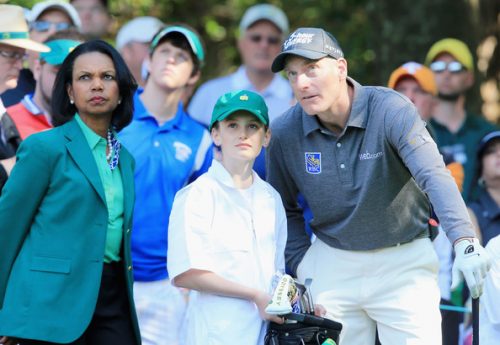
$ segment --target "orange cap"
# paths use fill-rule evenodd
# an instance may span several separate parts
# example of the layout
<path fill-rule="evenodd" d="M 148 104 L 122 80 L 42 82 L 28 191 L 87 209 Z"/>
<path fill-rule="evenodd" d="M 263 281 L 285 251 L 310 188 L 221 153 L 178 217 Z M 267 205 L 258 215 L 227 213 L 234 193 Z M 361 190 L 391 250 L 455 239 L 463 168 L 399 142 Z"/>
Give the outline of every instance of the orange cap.
<path fill-rule="evenodd" d="M 427 67 L 423 65 L 416 62 L 409 62 L 404 64 L 392 72 L 388 83 L 388 87 L 394 89 L 399 80 L 404 77 L 409 76 L 414 78 L 418 83 L 423 90 L 433 95 L 437 95 L 437 87 L 435 82 L 435 78 L 433 72 Z"/>

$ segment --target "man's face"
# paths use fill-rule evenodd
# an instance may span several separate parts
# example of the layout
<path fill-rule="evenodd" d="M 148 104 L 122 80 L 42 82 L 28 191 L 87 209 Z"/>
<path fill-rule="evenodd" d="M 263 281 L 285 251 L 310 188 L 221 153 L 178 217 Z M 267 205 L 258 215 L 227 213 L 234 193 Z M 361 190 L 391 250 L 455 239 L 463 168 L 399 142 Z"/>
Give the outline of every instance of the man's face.
<path fill-rule="evenodd" d="M 422 119 L 426 121 L 430 119 L 432 114 L 435 101 L 433 95 L 429 93 L 422 89 L 416 79 L 410 76 L 408 76 L 400 79 L 396 84 L 394 89 L 398 92 L 403 94 L 407 97 L 413 102 L 417 109 Z"/>
<path fill-rule="evenodd" d="M 76 0 L 71 2 L 79 14 L 82 24 L 82 33 L 86 34 L 94 38 L 101 38 L 107 35 L 111 22 L 111 17 L 107 10 L 99 0 Z"/>
<path fill-rule="evenodd" d="M 64 29 L 69 29 L 73 24 L 71 19 L 66 12 L 62 11 L 58 9 L 50 9 L 45 11 L 31 24 L 30 33 L 30 38 L 38 42 L 42 43 L 48 39 L 52 35 L 57 31 L 60 31 Z"/>
<path fill-rule="evenodd" d="M 247 29 L 239 40 L 238 45 L 242 61 L 247 68 L 257 72 L 271 73 L 271 66 L 274 59 L 280 51 L 282 40 L 282 35 L 276 26 L 268 21 L 259 21 Z"/>
<path fill-rule="evenodd" d="M 334 60 L 336 59 L 326 57 L 318 60 L 311 60 L 296 56 L 290 55 L 286 61 L 285 72 L 287 75 L 296 99 L 308 115 L 317 115 L 321 118 L 323 114 L 328 117 L 334 107 L 339 99 L 342 91 L 341 86 L 342 81 L 346 79 L 347 75 L 347 63 L 345 59 Z"/>
<path fill-rule="evenodd" d="M 125 62 L 130 70 L 133 74 L 136 80 L 140 82 L 141 78 L 141 69 L 143 61 L 148 57 L 149 51 L 149 44 L 147 43 L 133 41 L 126 44 L 122 49 L 121 54 Z"/>
<path fill-rule="evenodd" d="M 25 49 L 20 48 L 0 43 L 0 93 L 2 93 L 8 89 L 16 88 L 20 70 L 22 69 L 22 63 L 25 53 Z"/>
<path fill-rule="evenodd" d="M 39 94 L 44 104 L 43 105 L 45 108 L 50 107 L 52 95 L 52 91 L 56 76 L 60 66 L 54 66 L 48 63 L 41 61 L 37 61 L 34 72 L 34 77 L 36 81 L 36 88 L 35 93 Z M 45 109 L 49 111 L 51 109 Z"/>
<path fill-rule="evenodd" d="M 432 62 L 444 62 L 446 67 L 444 70 L 440 71 L 433 69 L 431 63 L 431 68 L 435 75 L 438 90 L 440 98 L 450 99 L 452 100 L 465 93 L 473 84 L 474 80 L 472 72 L 469 71 L 464 68 L 459 71 L 452 72 L 448 70 L 449 63 L 458 61 L 453 56 L 447 53 L 442 53 Z"/>
<path fill-rule="evenodd" d="M 188 51 L 177 47 L 168 41 L 164 41 L 156 47 L 150 59 L 149 71 L 150 75 L 148 81 L 156 84 L 157 86 L 170 92 L 195 83 L 199 77 L 199 73 L 192 76 L 194 65 L 191 55 Z"/>

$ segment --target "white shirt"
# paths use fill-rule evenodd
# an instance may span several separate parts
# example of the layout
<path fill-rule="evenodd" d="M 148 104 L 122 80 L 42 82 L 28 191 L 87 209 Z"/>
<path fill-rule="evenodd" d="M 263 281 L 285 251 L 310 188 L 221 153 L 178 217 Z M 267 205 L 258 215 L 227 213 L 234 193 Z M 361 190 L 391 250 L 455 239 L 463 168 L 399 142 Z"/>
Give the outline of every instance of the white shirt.
<path fill-rule="evenodd" d="M 486 249 L 491 256 L 492 260 L 492 266 L 484 282 L 484 292 L 480 299 L 480 340 L 481 345 L 496 345 L 499 343 L 500 335 L 500 234 L 490 240 L 486 246 Z"/>
<path fill-rule="evenodd" d="M 169 273 L 174 282 L 176 276 L 191 269 L 207 270 L 215 273 L 231 281 L 270 293 L 273 276 L 278 270 L 284 271 L 284 249 L 286 242 L 286 217 L 280 196 L 269 184 L 260 179 L 254 171 L 253 176 L 254 181 L 251 187 L 251 207 L 235 186 L 230 175 L 220 163 L 214 160 L 208 172 L 176 194 L 170 218 L 168 237 L 168 253 L 167 264 Z M 186 344 L 241 344 L 253 345 L 262 344 L 265 326 L 254 303 L 243 299 L 224 297 L 200 292 L 191 295 L 187 314 L 187 335 Z"/>
<path fill-rule="evenodd" d="M 218 98 L 224 94 L 231 91 L 243 89 L 259 93 L 264 99 L 269 111 L 269 118 L 271 122 L 291 107 L 295 103 L 292 90 L 287 80 L 277 73 L 268 87 L 262 91 L 257 91 L 248 78 L 245 67 L 241 65 L 235 73 L 208 81 L 201 85 L 191 100 L 188 107 L 188 112 L 191 117 L 208 126 L 211 119 L 213 109 Z"/>

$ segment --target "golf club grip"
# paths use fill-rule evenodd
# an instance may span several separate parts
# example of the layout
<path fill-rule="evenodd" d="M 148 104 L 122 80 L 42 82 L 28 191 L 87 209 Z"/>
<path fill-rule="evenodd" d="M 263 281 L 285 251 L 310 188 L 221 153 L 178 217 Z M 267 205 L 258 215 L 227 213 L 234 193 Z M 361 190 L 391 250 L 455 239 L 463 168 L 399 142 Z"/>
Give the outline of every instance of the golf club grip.
<path fill-rule="evenodd" d="M 472 298 L 472 330 L 473 334 L 472 345 L 479 345 L 479 297 L 477 298 Z"/>

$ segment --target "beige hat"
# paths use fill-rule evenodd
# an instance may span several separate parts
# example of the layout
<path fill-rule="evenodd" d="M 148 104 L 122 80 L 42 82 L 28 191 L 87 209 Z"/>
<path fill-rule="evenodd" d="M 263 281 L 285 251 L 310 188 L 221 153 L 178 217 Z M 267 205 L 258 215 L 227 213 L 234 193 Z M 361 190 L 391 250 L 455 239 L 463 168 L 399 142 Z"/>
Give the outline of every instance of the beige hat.
<path fill-rule="evenodd" d="M 18 47 L 39 52 L 47 52 L 51 49 L 45 45 L 29 39 L 29 31 L 22 7 L 14 5 L 0 5 L 0 43 Z"/>

